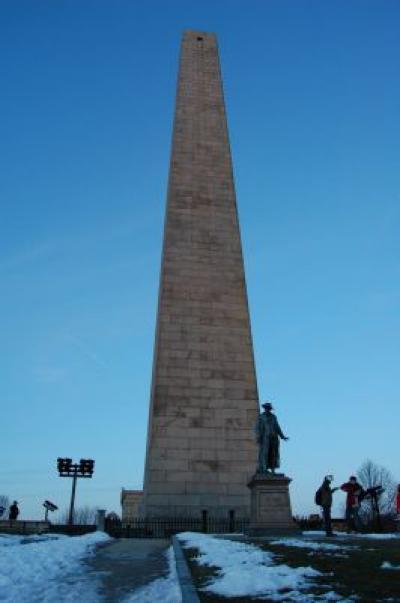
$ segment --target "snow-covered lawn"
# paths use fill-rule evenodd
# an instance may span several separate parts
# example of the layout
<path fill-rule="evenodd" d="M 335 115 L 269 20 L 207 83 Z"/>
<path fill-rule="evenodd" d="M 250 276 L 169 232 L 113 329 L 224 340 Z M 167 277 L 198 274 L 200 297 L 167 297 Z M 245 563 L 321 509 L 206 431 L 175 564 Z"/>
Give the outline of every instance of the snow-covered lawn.
<path fill-rule="evenodd" d="M 354 547 L 342 544 L 341 545 L 317 541 L 305 538 L 284 538 L 276 540 L 271 540 L 270 543 L 272 545 L 276 545 L 292 547 L 309 549 L 315 551 L 321 550 L 324 551 L 333 552 L 337 551 L 340 552 L 350 548 L 354 548 Z"/>
<path fill-rule="evenodd" d="M 400 569 L 397 542 L 400 534 L 386 534 L 338 535 L 334 542 L 325 540 L 323 532 L 305 532 L 303 537 L 271 538 L 263 546 L 204 534 L 186 532 L 178 535 L 183 548 L 195 548 L 199 555 L 192 559 L 199 565 L 208 567 L 206 582 L 201 569 L 200 578 L 193 569 L 194 580 L 201 579 L 201 589 L 222 597 L 247 597 L 268 598 L 275 601 L 306 603 L 321 601 L 354 601 L 357 596 L 360 584 L 354 584 L 352 572 L 347 570 L 356 559 L 362 570 L 369 572 L 372 593 L 380 585 L 384 573 L 387 595 L 398 594 L 397 573 Z M 94 570 L 85 561 L 93 554 L 97 545 L 111 540 L 105 533 L 97 532 L 89 535 L 74 537 L 51 534 L 26 537 L 0 534 L 0 603 L 100 603 L 103 599 L 101 591 L 103 574 Z M 172 546 L 167 550 L 168 572 L 166 576 L 157 578 L 134 592 L 117 593 L 116 603 L 182 603 Z M 349 556 L 349 566 L 334 558 L 342 552 Z M 367 538 L 375 540 L 373 547 L 368 542 Z M 311 567 L 309 555 L 313 555 Z"/>
<path fill-rule="evenodd" d="M 83 536 L 70 537 L 62 535 L 22 536 L 0 534 L 0 603 L 100 603 L 104 600 L 101 592 L 102 574 L 90 571 L 84 561 L 93 554 L 97 545 L 112 540 L 101 531 Z M 171 546 L 167 551 L 168 567 L 168 575 L 157 579 L 128 595 L 119 594 L 116 600 L 120 603 L 181 603 L 181 593 L 177 576 L 173 550 Z"/>
<path fill-rule="evenodd" d="M 400 565 L 394 565 L 389 562 L 386 561 L 382 563 L 381 568 L 381 569 L 396 570 L 400 570 Z"/>
<path fill-rule="evenodd" d="M 287 601 L 307 602 L 321 600 L 344 600 L 332 591 L 326 592 L 323 596 L 313 595 L 307 591 L 313 586 L 313 578 L 322 576 L 321 572 L 309 567 L 291 567 L 285 564 L 275 564 L 275 554 L 263 550 L 257 546 L 251 544 L 223 539 L 209 535 L 188 532 L 177 535 L 184 548 L 196 548 L 200 554 L 195 559 L 198 564 L 216 568 L 216 574 L 209 579 L 203 590 L 225 597 L 268 597 L 276 601 Z"/>
<path fill-rule="evenodd" d="M 353 533 L 349 534 L 344 532 L 335 532 L 335 536 L 344 539 L 348 538 L 355 539 L 357 538 L 366 539 L 387 540 L 400 539 L 400 533 Z M 304 531 L 303 534 L 304 537 L 325 537 L 326 535 L 324 531 L 313 531 Z"/>
<path fill-rule="evenodd" d="M 328 556 L 347 558 L 350 550 L 359 548 L 358 547 L 344 544 L 343 542 L 340 544 L 334 544 L 303 538 L 285 538 L 277 540 L 271 540 L 269 544 L 274 545 L 305 549 L 309 551 L 307 554 L 311 557 L 317 555 L 321 552 Z"/>
<path fill-rule="evenodd" d="M 101 532 L 96 532 L 85 536 L 71 537 L 60 535 L 50 535 L 24 537 L 11 535 L 0 535 L 0 603 L 51 603 L 84 601 L 86 603 L 97 601 L 97 582 L 92 578 L 87 576 L 81 561 L 93 552 L 96 545 L 111 538 Z"/>

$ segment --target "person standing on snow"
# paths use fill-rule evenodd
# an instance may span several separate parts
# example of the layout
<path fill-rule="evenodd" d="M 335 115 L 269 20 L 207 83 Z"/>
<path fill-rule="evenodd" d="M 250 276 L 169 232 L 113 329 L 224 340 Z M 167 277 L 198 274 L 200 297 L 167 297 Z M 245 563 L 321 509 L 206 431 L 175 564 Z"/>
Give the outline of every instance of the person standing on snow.
<path fill-rule="evenodd" d="M 315 501 L 317 505 L 321 506 L 326 534 L 326 536 L 332 537 L 334 535 L 332 531 L 331 518 L 331 510 L 333 499 L 332 494 L 340 488 L 331 488 L 331 483 L 333 480 L 333 475 L 327 475 L 324 479 L 322 484 L 316 493 L 315 497 Z"/>
<path fill-rule="evenodd" d="M 17 501 L 13 501 L 13 504 L 10 506 L 9 511 L 9 520 L 17 520 L 19 513 L 18 503 Z"/>
<path fill-rule="evenodd" d="M 347 493 L 346 502 L 346 517 L 348 528 L 348 532 L 355 531 L 360 531 L 362 526 L 359 515 L 360 501 L 360 496 L 365 494 L 363 487 L 357 482 L 357 478 L 354 476 L 350 476 L 349 481 L 343 484 L 340 488 Z"/>

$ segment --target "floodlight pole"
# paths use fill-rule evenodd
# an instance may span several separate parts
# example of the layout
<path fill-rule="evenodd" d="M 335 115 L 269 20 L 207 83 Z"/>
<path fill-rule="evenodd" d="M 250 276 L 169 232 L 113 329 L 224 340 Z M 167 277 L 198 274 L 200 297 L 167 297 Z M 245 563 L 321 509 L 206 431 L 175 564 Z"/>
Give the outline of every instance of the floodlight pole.
<path fill-rule="evenodd" d="M 76 468 L 73 477 L 71 498 L 69 514 L 68 523 L 69 525 L 73 525 L 74 510 L 75 498 L 76 489 L 77 477 L 77 470 Z"/>
<path fill-rule="evenodd" d="M 92 478 L 94 470 L 94 465 L 95 461 L 92 459 L 80 459 L 80 463 L 73 463 L 71 458 L 63 458 L 59 457 L 57 460 L 57 466 L 60 477 L 64 477 L 73 478 L 71 498 L 68 521 L 68 525 L 73 525 L 74 515 L 74 509 L 76 489 L 77 477 L 86 478 Z"/>

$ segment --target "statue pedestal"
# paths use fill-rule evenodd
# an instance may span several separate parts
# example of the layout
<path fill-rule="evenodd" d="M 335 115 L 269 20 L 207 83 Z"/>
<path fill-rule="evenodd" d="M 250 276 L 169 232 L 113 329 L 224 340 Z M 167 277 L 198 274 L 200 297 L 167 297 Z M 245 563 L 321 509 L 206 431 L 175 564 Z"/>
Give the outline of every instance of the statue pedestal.
<path fill-rule="evenodd" d="M 289 493 L 289 484 L 292 480 L 283 474 L 262 474 L 258 473 L 253 476 L 248 485 L 251 492 L 251 507 L 250 522 L 247 534 L 251 536 L 265 536 L 289 534 L 297 534 L 301 531 L 292 517 Z"/>

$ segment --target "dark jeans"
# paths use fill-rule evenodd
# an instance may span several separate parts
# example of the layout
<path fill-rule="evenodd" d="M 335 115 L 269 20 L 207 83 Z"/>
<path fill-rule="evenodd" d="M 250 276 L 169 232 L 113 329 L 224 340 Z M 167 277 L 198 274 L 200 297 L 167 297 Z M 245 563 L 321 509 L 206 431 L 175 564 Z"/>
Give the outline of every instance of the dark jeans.
<path fill-rule="evenodd" d="M 352 507 L 348 506 L 346 509 L 346 519 L 349 533 L 351 531 L 360 531 L 362 528 L 362 523 L 359 517 L 359 507 Z"/>
<path fill-rule="evenodd" d="M 328 535 L 332 534 L 331 517 L 331 506 L 322 506 L 322 511 L 326 534 Z"/>

